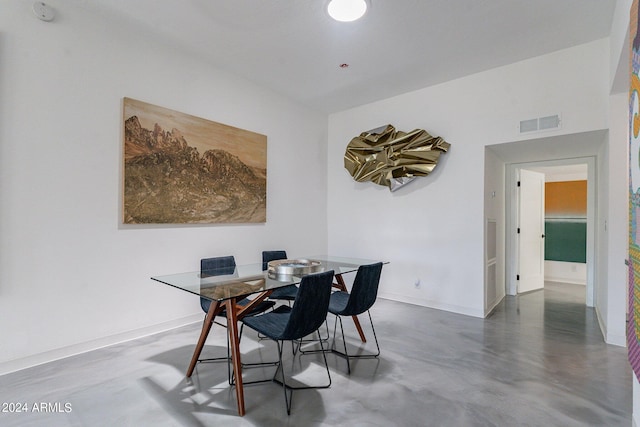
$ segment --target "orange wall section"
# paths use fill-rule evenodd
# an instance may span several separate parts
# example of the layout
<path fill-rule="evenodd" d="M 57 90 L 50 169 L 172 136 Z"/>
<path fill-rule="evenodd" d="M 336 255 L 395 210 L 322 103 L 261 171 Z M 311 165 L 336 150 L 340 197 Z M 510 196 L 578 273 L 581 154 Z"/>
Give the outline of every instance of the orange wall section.
<path fill-rule="evenodd" d="M 586 218 L 587 210 L 587 180 L 579 181 L 549 182 L 545 183 L 545 218 Z"/>

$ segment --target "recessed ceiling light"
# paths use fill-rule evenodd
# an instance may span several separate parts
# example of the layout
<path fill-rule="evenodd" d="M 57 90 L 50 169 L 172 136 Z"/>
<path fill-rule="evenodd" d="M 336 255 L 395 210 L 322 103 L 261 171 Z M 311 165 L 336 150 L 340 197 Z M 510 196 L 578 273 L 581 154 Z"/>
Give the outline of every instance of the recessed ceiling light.
<path fill-rule="evenodd" d="M 367 2 L 364 0 L 331 0 L 327 7 L 328 14 L 334 19 L 341 22 L 349 22 L 354 21 L 362 17 L 365 13 L 367 9 Z"/>

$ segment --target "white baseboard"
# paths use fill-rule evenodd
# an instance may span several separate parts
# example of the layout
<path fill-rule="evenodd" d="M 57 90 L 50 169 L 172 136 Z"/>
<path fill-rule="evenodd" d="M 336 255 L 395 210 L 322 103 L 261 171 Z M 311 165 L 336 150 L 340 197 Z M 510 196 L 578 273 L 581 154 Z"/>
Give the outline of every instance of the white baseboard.
<path fill-rule="evenodd" d="M 416 298 L 403 295 L 386 292 L 379 292 L 378 297 L 390 300 L 441 310 L 475 317 L 484 318 L 484 309 L 475 309 L 467 307 L 453 305 L 436 302 L 421 298 Z"/>
<path fill-rule="evenodd" d="M 493 303 L 488 306 L 484 313 L 484 318 L 485 318 L 497 307 L 500 302 L 502 302 L 506 295 L 502 295 L 501 297 L 496 299 Z"/>
<path fill-rule="evenodd" d="M 544 280 L 547 281 L 565 283 L 580 285 L 586 286 L 586 280 L 578 280 L 571 277 L 563 277 L 557 276 L 557 277 L 545 275 Z"/>
<path fill-rule="evenodd" d="M 606 324 L 603 323 L 601 313 L 596 306 L 595 310 L 598 323 L 605 342 L 608 344 L 617 346 L 626 347 L 626 336 L 623 335 L 621 336 L 613 334 L 609 334 L 607 328 Z"/>
<path fill-rule="evenodd" d="M 127 341 L 162 332 L 197 322 L 202 322 L 203 317 L 202 313 L 200 313 L 165 322 L 96 339 L 36 354 L 21 358 L 11 360 L 0 363 L 0 376 L 13 372 L 83 353 Z"/>
<path fill-rule="evenodd" d="M 602 321 L 602 317 L 600 312 L 597 306 L 593 309 L 595 310 L 597 320 L 602 334 L 606 342 L 607 333 L 607 329 L 605 324 Z"/>
<path fill-rule="evenodd" d="M 605 339 L 605 340 L 607 344 L 625 347 L 627 346 L 626 335 L 621 335 L 623 336 L 612 334 L 608 334 Z"/>

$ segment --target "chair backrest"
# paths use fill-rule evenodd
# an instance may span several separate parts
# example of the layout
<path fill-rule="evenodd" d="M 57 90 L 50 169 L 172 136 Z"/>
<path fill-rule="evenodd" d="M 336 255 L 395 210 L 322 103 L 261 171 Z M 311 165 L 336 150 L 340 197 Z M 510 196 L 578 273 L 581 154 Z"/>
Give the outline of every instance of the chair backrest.
<path fill-rule="evenodd" d="M 358 315 L 368 310 L 374 303 L 376 299 L 383 264 L 381 262 L 373 264 L 360 266 L 354 280 L 347 304 L 341 315 Z"/>
<path fill-rule="evenodd" d="M 200 266 L 200 271 L 201 277 L 207 277 L 230 274 L 234 273 L 236 265 L 234 256 L 224 256 L 222 257 L 217 257 L 201 259 Z M 200 300 L 202 310 L 207 313 L 212 302 L 208 299 L 201 297 Z"/>
<path fill-rule="evenodd" d="M 224 256 L 222 257 L 217 257 L 201 259 L 200 266 L 200 272 L 202 277 L 224 275 L 229 274 L 233 274 L 235 270 L 236 264 L 234 256 Z"/>
<path fill-rule="evenodd" d="M 282 339 L 287 340 L 292 340 L 302 338 L 317 330 L 323 323 L 326 319 L 331 291 L 334 272 L 334 270 L 308 275 L 303 277 L 300 283 L 298 292 L 287 323 L 282 335 Z"/>
<path fill-rule="evenodd" d="M 268 266 L 268 262 L 275 260 L 287 259 L 286 251 L 280 250 L 276 250 L 272 251 L 262 251 L 262 271 L 267 270 Z"/>

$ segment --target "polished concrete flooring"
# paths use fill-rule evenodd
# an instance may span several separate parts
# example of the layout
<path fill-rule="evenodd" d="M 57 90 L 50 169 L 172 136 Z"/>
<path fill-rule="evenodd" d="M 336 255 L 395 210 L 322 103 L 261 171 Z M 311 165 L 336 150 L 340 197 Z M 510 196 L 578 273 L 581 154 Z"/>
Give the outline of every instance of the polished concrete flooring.
<path fill-rule="evenodd" d="M 292 414 L 287 416 L 281 387 L 273 382 L 245 387 L 246 415 L 238 418 L 233 390 L 227 384 L 225 363 L 200 364 L 190 381 L 183 377 L 201 326 L 196 324 L 72 357 L 0 377 L 0 402 L 6 403 L 27 403 L 27 413 L 0 413 L 0 426 L 381 426 L 631 426 L 632 376 L 626 357 L 626 349 L 604 344 L 593 309 L 584 306 L 584 286 L 548 283 L 545 290 L 505 299 L 490 317 L 486 320 L 379 299 L 371 310 L 382 350 L 380 359 L 355 361 L 348 377 L 344 360 L 334 355 L 327 356 L 333 383 L 329 389 L 294 392 Z M 326 380 L 319 354 L 293 358 L 287 346 L 287 369 L 294 367 L 297 381 L 308 383 Z M 245 331 L 242 343 L 243 362 L 275 359 L 275 345 Z M 205 348 L 210 356 L 226 354 L 223 328 L 216 326 Z M 273 368 L 245 369 L 246 379 L 272 376 Z M 33 404 L 45 403 L 44 411 L 34 412 Z M 351 322 L 347 322 L 353 343 L 357 343 Z"/>

